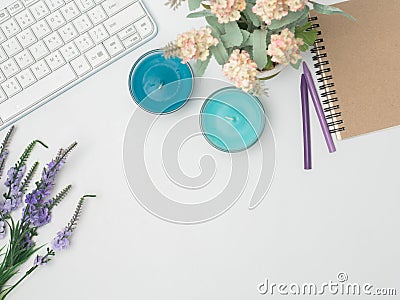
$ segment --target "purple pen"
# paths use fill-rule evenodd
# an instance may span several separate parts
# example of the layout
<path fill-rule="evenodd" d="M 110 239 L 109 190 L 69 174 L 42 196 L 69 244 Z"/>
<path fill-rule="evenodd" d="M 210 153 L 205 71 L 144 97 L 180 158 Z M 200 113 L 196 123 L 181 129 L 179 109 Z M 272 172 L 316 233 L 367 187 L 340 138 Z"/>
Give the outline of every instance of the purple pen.
<path fill-rule="evenodd" d="M 323 132 L 328 148 L 329 152 L 332 153 L 336 151 L 336 148 L 331 135 L 323 110 L 313 79 L 310 71 L 306 63 L 304 61 L 303 64 L 303 70 L 306 81 L 307 82 L 307 86 L 310 92 L 316 112 Z"/>
<path fill-rule="evenodd" d="M 301 87 L 300 85 L 301 93 L 302 114 L 303 128 L 303 136 L 304 158 L 304 170 L 312 170 L 311 151 L 311 143 L 310 126 L 309 105 L 308 90 L 306 80 L 304 74 L 302 74 L 301 79 Z"/>

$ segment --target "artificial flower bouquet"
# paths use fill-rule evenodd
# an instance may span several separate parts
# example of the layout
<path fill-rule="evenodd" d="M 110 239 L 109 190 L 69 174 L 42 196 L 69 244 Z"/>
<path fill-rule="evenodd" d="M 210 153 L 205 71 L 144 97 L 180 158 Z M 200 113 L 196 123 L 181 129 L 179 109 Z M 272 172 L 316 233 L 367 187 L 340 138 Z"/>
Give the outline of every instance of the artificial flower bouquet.
<path fill-rule="evenodd" d="M 27 161 L 36 145 L 47 146 L 40 141 L 36 140 L 28 145 L 16 163 L 8 170 L 6 179 L 3 186 L 4 192 L 0 198 L 0 239 L 8 238 L 8 241 L 2 241 L 2 247 L 0 247 L 0 300 L 5 299 L 22 281 L 36 270 L 39 266 L 44 265 L 54 257 L 58 251 L 68 248 L 72 234 L 76 227 L 85 199 L 94 195 L 83 196 L 78 202 L 75 212 L 67 225 L 56 234 L 49 247 L 41 254 L 37 254 L 44 247 L 36 244 L 36 237 L 39 233 L 40 228 L 50 223 L 53 209 L 61 203 L 71 189 L 70 184 L 53 197 L 51 195 L 54 188 L 57 175 L 65 164 L 67 157 L 78 144 L 74 143 L 68 147 L 59 151 L 55 158 L 44 167 L 39 180 L 35 184 L 31 191 L 27 193 L 36 172 L 39 166 L 38 162 L 33 163 L 31 167 L 27 169 Z M 8 145 L 15 127 L 11 127 L 0 146 L 0 178 L 3 172 L 9 154 Z M 20 271 L 25 263 L 32 258 L 32 266 L 20 276 Z M 13 283 L 9 282 L 18 275 L 18 278 Z"/>
<path fill-rule="evenodd" d="M 197 0 L 188 0 L 189 10 L 194 11 L 186 17 L 191 18 L 204 17 L 209 26 L 179 34 L 175 41 L 171 42 L 163 48 L 166 57 L 178 57 L 185 63 L 191 60 L 195 60 L 195 69 L 198 76 L 202 76 L 208 65 L 211 57 L 214 57 L 218 64 L 222 66 L 223 74 L 234 84 L 245 91 L 260 94 L 262 81 L 274 76 L 265 76 L 265 71 L 273 70 L 278 66 L 290 65 L 297 69 L 300 65 L 302 59 L 301 52 L 307 51 L 309 47 L 313 45 L 317 37 L 317 32 L 309 21 L 309 13 L 311 8 L 321 14 L 342 14 L 351 18 L 348 14 L 337 8 L 317 3 L 310 0 L 211 0 L 207 1 Z M 170 0 L 166 3 L 176 10 L 185 0 Z"/>

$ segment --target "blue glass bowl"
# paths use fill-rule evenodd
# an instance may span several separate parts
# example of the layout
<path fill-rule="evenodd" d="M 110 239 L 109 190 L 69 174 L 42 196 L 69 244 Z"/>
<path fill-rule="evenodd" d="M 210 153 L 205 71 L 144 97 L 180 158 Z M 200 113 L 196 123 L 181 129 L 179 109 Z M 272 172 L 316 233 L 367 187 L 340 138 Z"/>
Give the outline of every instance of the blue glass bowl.
<path fill-rule="evenodd" d="M 193 89 L 193 73 L 189 64 L 182 64 L 179 58 L 174 58 L 166 59 L 163 55 L 163 50 L 153 50 L 146 53 L 136 61 L 131 70 L 129 77 L 129 87 L 131 95 L 135 102 L 143 109 L 151 113 L 158 114 L 166 114 L 171 113 L 181 108 L 188 101 Z"/>

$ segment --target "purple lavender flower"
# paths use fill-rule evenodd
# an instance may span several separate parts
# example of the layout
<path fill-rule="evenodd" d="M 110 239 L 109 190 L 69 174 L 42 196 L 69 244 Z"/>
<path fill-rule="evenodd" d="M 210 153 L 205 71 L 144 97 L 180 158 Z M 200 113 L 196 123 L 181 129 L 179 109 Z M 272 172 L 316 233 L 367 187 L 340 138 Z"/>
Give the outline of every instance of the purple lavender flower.
<path fill-rule="evenodd" d="M 34 266 L 45 265 L 47 264 L 50 259 L 49 259 L 47 255 L 43 256 L 37 255 L 34 261 Z"/>
<path fill-rule="evenodd" d="M 7 159 L 9 152 L 6 148 L 0 156 L 0 166 L 4 166 L 5 162 L 6 158 Z"/>
<path fill-rule="evenodd" d="M 0 211 L 3 216 L 7 216 L 13 211 L 20 207 L 21 207 L 23 194 L 21 190 L 21 182 L 24 175 L 26 171 L 26 166 L 22 164 L 22 166 L 18 168 L 12 167 L 7 173 L 8 176 L 5 182 L 5 186 L 9 188 L 9 192 L 4 194 L 3 199 L 0 200 Z"/>
<path fill-rule="evenodd" d="M 58 251 L 63 250 L 68 248 L 70 243 L 69 239 L 70 235 L 71 237 L 72 231 L 69 227 L 65 227 L 63 230 L 58 232 L 56 237 L 53 240 L 51 244 L 53 249 Z"/>
<path fill-rule="evenodd" d="M 5 237 L 6 233 L 6 223 L 2 220 L 0 220 L 0 239 L 3 239 Z"/>
<path fill-rule="evenodd" d="M 81 197 L 78 203 L 74 213 L 70 221 L 67 226 L 57 233 L 57 235 L 53 240 L 51 244 L 52 244 L 53 249 L 59 251 L 65 249 L 69 247 L 70 242 L 69 240 L 71 236 L 77 225 L 82 208 L 85 198 L 93 197 L 97 197 L 94 195 L 86 195 L 82 197 Z"/>
<path fill-rule="evenodd" d="M 26 169 L 26 165 L 23 165 L 19 168 L 11 167 L 7 173 L 7 178 L 4 184 L 7 187 L 14 186 L 18 186 L 20 183 L 25 173 Z"/>
<path fill-rule="evenodd" d="M 24 249 L 28 249 L 32 247 L 33 245 L 34 247 L 34 241 L 32 239 L 31 233 L 26 233 L 24 237 L 21 242 L 21 244 Z"/>
<path fill-rule="evenodd" d="M 51 203 L 51 199 L 49 197 L 54 186 L 54 182 L 57 174 L 63 166 L 65 162 L 66 157 L 58 157 L 47 164 L 42 173 L 41 179 L 36 185 L 37 187 L 30 193 L 25 196 L 25 201 L 28 205 L 23 212 L 23 216 L 34 226 L 39 227 L 45 225 L 51 221 L 51 209 L 49 209 Z"/>
<path fill-rule="evenodd" d="M 51 213 L 48 207 L 46 206 L 36 205 L 31 205 L 26 208 L 30 223 L 36 227 L 40 227 L 45 225 L 48 224 L 51 220 Z"/>

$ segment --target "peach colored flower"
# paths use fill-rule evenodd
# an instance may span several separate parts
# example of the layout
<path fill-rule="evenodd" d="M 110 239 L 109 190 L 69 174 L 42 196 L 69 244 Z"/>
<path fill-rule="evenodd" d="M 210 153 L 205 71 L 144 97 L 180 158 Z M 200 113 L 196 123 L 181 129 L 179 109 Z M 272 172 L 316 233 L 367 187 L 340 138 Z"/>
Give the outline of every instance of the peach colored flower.
<path fill-rule="evenodd" d="M 282 65 L 295 64 L 301 59 L 300 51 L 298 46 L 304 44 L 303 40 L 299 38 L 296 39 L 293 33 L 286 27 L 279 35 L 275 34 L 271 36 L 271 44 L 268 46 L 267 53 L 271 58 L 272 61 Z"/>
<path fill-rule="evenodd" d="M 193 59 L 197 60 L 198 59 L 202 61 L 206 60 L 209 55 L 209 48 L 218 44 L 218 40 L 211 35 L 211 29 L 209 28 L 203 27 L 198 30 L 193 29 L 190 31 L 180 34 L 177 38 L 175 42 L 175 46 L 177 47 L 177 56 L 182 59 L 182 63 L 185 63 Z"/>
<path fill-rule="evenodd" d="M 267 25 L 271 24 L 272 20 L 279 20 L 283 17 L 287 15 L 291 11 L 298 11 L 304 8 L 308 1 L 309 0 L 257 0 L 255 5 L 253 8 L 253 12 L 261 18 Z"/>
<path fill-rule="evenodd" d="M 253 89 L 255 81 L 257 80 L 257 66 L 255 62 L 251 59 L 249 54 L 244 50 L 235 49 L 232 53 L 230 57 L 228 62 L 223 66 L 223 74 L 232 82 L 239 88 L 247 92 Z"/>
<path fill-rule="evenodd" d="M 289 7 L 290 11 L 294 11 L 294 12 L 302 10 L 307 4 L 308 2 L 308 0 L 286 0 L 285 2 Z"/>
<path fill-rule="evenodd" d="M 242 11 L 246 8 L 246 1 L 244 0 L 212 0 L 210 1 L 211 13 L 212 13 L 217 16 L 219 24 L 220 23 L 228 23 L 230 22 L 239 20 L 241 16 L 240 13 Z"/>

